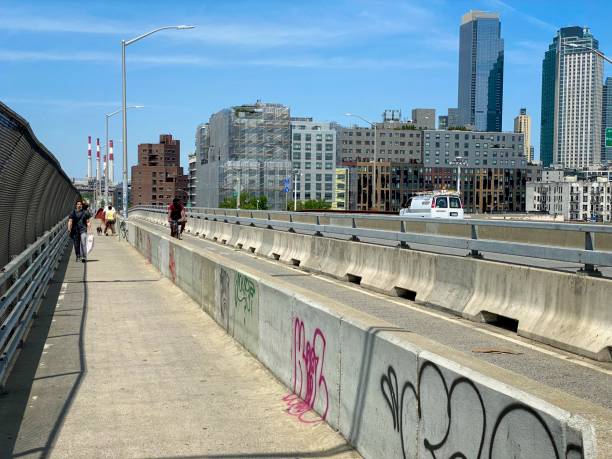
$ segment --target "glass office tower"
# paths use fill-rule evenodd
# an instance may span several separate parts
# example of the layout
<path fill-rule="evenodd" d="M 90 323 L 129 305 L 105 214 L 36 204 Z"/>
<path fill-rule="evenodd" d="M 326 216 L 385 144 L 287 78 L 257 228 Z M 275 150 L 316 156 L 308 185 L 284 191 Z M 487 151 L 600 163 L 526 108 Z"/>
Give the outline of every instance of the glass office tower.
<path fill-rule="evenodd" d="M 471 125 L 478 131 L 501 131 L 502 127 L 504 44 L 501 36 L 501 25 L 498 14 L 478 11 L 471 11 L 462 17 L 460 32 L 458 104 L 459 124 L 464 125 Z"/>

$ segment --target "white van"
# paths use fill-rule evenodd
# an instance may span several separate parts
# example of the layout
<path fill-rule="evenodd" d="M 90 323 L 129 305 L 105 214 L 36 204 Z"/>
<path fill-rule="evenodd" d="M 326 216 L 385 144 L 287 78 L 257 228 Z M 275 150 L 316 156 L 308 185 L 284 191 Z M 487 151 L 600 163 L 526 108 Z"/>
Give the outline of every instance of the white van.
<path fill-rule="evenodd" d="M 463 219 L 464 215 L 463 205 L 460 197 L 457 193 L 443 192 L 434 192 L 416 195 L 409 199 L 405 208 L 400 209 L 400 216 L 408 218 L 428 218 Z"/>

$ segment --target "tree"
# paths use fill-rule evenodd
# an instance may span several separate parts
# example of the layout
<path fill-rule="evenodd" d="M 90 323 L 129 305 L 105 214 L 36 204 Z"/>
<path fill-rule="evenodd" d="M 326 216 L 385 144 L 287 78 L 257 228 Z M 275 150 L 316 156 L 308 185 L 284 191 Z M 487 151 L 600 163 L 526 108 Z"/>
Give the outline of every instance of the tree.
<path fill-rule="evenodd" d="M 267 197 L 263 195 L 257 197 L 247 192 L 241 192 L 240 197 L 240 209 L 255 210 L 257 209 L 262 210 L 268 210 Z M 237 206 L 237 201 L 236 197 L 228 197 L 221 202 L 220 207 L 223 208 L 231 208 L 235 209 Z"/>
<path fill-rule="evenodd" d="M 316 200 L 297 201 L 297 211 L 308 210 L 312 210 L 319 209 L 323 210 L 331 208 L 331 203 L 321 199 Z M 294 207 L 294 201 L 288 201 L 287 206 L 287 210 L 293 211 Z"/>

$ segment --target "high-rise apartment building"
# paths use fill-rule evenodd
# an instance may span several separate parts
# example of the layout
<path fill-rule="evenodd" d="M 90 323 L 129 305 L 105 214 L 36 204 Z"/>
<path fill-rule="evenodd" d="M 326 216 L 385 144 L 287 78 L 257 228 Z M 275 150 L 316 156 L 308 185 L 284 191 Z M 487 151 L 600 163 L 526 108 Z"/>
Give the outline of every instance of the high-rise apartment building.
<path fill-rule="evenodd" d="M 608 77 L 603 87 L 602 104 L 602 144 L 601 163 L 612 163 L 612 142 L 610 139 L 610 135 L 606 136 L 606 129 L 612 130 L 612 77 Z M 608 141 L 606 143 L 606 137 L 608 137 Z"/>
<path fill-rule="evenodd" d="M 459 124 L 463 126 L 470 125 L 479 131 L 501 131 L 502 127 L 504 47 L 504 42 L 501 36 L 501 24 L 498 14 L 479 11 L 471 11 L 462 17 L 460 29 L 458 104 Z"/>
<path fill-rule="evenodd" d="M 297 181 L 297 201 L 322 200 L 332 204 L 334 200 L 334 187 L 336 167 L 336 131 L 330 127 L 330 123 L 313 122 L 311 118 L 294 118 L 291 122 L 292 143 L 292 155 L 293 180 Z M 290 191 L 293 197 L 293 187 Z"/>
<path fill-rule="evenodd" d="M 423 150 L 422 161 L 426 167 L 447 167 L 452 166 L 458 158 L 469 168 L 495 169 L 500 168 L 525 168 L 527 163 L 524 147 L 524 134 L 509 132 L 489 132 L 444 130 L 422 130 L 423 140 Z"/>
<path fill-rule="evenodd" d="M 568 168 L 582 168 L 601 163 L 601 134 L 603 78 L 603 60 L 588 48 L 598 49 L 598 42 L 593 36 L 588 28 L 574 26 L 560 29 L 545 55 L 542 67 L 542 95 L 540 156 L 544 166 L 555 164 Z"/>
<path fill-rule="evenodd" d="M 521 108 L 518 116 L 514 118 L 514 132 L 523 134 L 524 144 L 523 152 L 528 161 L 529 162 L 533 161 L 531 145 L 531 117 L 527 113 L 527 108 Z"/>
<path fill-rule="evenodd" d="M 191 208 L 197 206 L 196 196 L 197 192 L 197 181 L 196 170 L 197 158 L 195 154 L 189 155 L 188 181 L 188 196 L 189 194 L 188 204 Z"/>
<path fill-rule="evenodd" d="M 449 126 L 448 121 L 448 116 L 446 115 L 441 115 L 439 116 L 438 117 L 438 129 L 444 130 L 448 129 Z"/>
<path fill-rule="evenodd" d="M 402 162 L 421 162 L 421 145 L 422 131 L 415 128 L 414 124 L 397 121 L 391 122 L 376 123 L 376 153 L 377 161 Z M 350 126 L 337 129 L 338 142 L 338 156 L 340 161 L 366 162 L 374 160 L 374 151 L 375 147 L 374 130 L 369 127 Z"/>
<path fill-rule="evenodd" d="M 198 190 L 196 197 L 199 207 L 218 207 L 224 200 L 245 191 L 257 197 L 266 196 L 269 208 L 279 210 L 285 207 L 284 180 L 291 177 L 290 147 L 290 117 L 289 108 L 280 104 L 258 102 L 254 104 L 237 106 L 219 111 L 211 116 L 208 125 L 208 135 L 205 145 L 205 162 L 199 161 L 197 174 Z"/>
<path fill-rule="evenodd" d="M 183 169 L 180 165 L 180 140 L 172 138 L 171 134 L 161 134 L 159 144 L 138 144 L 138 166 L 132 166 L 131 173 L 131 188 L 130 201 L 132 205 L 143 205 L 164 206 L 170 203 L 176 196 L 186 204 L 188 200 L 188 176 L 183 174 Z"/>

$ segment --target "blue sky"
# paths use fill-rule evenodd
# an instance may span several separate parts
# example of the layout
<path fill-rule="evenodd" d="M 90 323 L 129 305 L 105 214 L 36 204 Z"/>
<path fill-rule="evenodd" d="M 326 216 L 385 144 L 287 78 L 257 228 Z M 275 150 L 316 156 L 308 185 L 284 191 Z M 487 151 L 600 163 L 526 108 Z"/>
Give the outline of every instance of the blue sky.
<path fill-rule="evenodd" d="M 182 141 L 183 164 L 193 150 L 195 126 L 223 107 L 262 100 L 290 105 L 293 115 L 350 123 L 342 114 L 349 111 L 377 120 L 385 108 L 400 108 L 405 118 L 414 107 L 434 107 L 439 115 L 457 104 L 458 33 L 461 15 L 473 8 L 501 13 L 505 55 L 503 128 L 509 131 L 520 107 L 526 107 L 532 116 L 536 156 L 539 149 L 539 124 L 542 57 L 558 27 L 569 25 L 589 26 L 599 40 L 601 49 L 612 54 L 612 1 L 501 0 L 312 0 L 307 2 L 282 0 L 118 1 L 0 1 L 0 99 L 28 120 L 41 141 L 58 157 L 69 176 L 85 176 L 87 135 L 104 139 L 104 114 L 120 107 L 120 42 L 159 26 L 192 23 L 196 30 L 161 32 L 128 48 L 128 103 L 146 105 L 144 109 L 131 111 L 128 117 L 130 165 L 135 162 L 137 143 L 157 141 L 159 134 L 169 132 Z M 120 138 L 120 115 L 111 119 L 110 138 Z"/>

